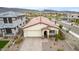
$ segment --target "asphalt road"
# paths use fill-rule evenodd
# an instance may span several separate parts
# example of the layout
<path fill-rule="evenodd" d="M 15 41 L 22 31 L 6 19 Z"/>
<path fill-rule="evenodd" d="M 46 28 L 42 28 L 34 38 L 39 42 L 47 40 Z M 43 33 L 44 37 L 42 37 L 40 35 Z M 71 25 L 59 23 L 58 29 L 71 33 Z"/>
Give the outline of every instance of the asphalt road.
<path fill-rule="evenodd" d="M 66 24 L 60 21 L 56 22 L 62 25 L 67 28 L 73 32 L 74 32 L 79 35 L 79 28 L 72 25 L 72 26 L 68 24 Z"/>
<path fill-rule="evenodd" d="M 64 35 L 65 33 L 65 38 L 66 40 L 72 47 L 75 51 L 79 51 L 79 42 L 78 38 L 77 38 L 69 33 L 67 33 L 67 32 L 63 30 Z"/>

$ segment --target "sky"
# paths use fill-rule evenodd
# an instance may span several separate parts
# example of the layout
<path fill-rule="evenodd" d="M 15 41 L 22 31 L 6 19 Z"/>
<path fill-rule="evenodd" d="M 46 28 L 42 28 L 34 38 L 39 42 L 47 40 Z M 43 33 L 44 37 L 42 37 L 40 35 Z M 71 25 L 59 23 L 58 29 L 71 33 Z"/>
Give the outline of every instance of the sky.
<path fill-rule="evenodd" d="M 39 9 L 37 10 L 48 9 L 56 10 L 63 11 L 79 11 L 79 1 L 77 0 L 0 0 L 0 7 L 7 7 L 11 8 L 9 7 L 14 8 L 20 8 L 33 9 L 37 9 L 35 10 Z"/>

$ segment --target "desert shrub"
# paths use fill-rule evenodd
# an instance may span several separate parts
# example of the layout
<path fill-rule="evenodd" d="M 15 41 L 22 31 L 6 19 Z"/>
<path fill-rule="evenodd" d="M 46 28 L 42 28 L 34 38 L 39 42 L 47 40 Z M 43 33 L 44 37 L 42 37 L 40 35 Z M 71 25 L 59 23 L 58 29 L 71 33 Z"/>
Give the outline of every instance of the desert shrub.
<path fill-rule="evenodd" d="M 58 39 L 58 34 L 56 34 L 55 37 L 55 41 L 58 41 L 59 37 Z"/>
<path fill-rule="evenodd" d="M 64 49 L 63 48 L 59 48 L 59 49 L 56 50 L 58 51 L 64 51 Z"/>
<path fill-rule="evenodd" d="M 66 30 L 67 33 L 69 33 L 69 30 Z"/>
<path fill-rule="evenodd" d="M 59 27 L 61 30 L 63 26 L 61 25 L 59 25 Z"/>
<path fill-rule="evenodd" d="M 17 39 L 15 43 L 16 44 L 18 44 L 22 42 L 24 40 L 22 39 Z"/>

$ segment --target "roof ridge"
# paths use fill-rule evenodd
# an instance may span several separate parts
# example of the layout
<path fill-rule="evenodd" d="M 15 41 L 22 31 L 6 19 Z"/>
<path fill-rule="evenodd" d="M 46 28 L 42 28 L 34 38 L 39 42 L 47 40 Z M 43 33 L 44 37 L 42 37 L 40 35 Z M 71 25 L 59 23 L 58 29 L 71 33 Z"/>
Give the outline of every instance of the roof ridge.
<path fill-rule="evenodd" d="M 42 23 L 41 20 L 41 15 L 40 18 L 40 25 Z"/>
<path fill-rule="evenodd" d="M 29 20 L 31 21 L 27 23 L 26 26 L 23 27 L 27 27 L 35 24 L 45 24 L 51 26 L 56 26 L 54 23 L 47 18 L 42 16 L 38 16 L 40 17 L 36 17 L 31 20 Z"/>

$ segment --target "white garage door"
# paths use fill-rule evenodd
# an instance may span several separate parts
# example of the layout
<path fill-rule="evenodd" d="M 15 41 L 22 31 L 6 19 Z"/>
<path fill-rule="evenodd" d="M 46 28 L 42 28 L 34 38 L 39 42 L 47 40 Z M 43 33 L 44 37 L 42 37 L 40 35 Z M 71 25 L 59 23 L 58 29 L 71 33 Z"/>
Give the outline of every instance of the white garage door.
<path fill-rule="evenodd" d="M 24 32 L 24 37 L 41 37 L 41 31 L 40 30 L 32 31 L 34 30 L 31 30 Z"/>

